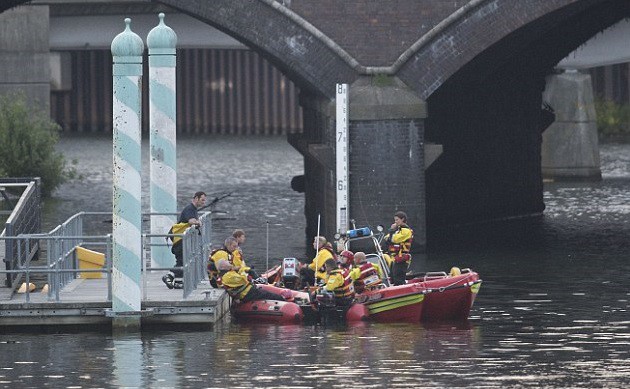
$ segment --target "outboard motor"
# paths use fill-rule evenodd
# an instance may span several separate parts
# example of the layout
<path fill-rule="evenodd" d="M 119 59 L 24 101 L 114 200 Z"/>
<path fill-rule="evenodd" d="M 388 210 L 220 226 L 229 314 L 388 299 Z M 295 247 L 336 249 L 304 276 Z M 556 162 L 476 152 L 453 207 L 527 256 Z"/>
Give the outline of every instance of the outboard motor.
<path fill-rule="evenodd" d="M 282 282 L 285 287 L 291 289 L 298 289 L 300 286 L 300 278 L 298 269 L 299 263 L 296 258 L 283 258 L 282 263 Z"/>

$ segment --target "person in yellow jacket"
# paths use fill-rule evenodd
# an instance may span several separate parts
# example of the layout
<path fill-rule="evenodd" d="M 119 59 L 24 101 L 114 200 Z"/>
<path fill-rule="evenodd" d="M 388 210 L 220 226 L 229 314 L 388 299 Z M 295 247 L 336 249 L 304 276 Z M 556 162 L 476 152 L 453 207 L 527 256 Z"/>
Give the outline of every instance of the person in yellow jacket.
<path fill-rule="evenodd" d="M 367 261 L 366 254 L 363 252 L 357 252 L 354 254 L 355 266 L 350 272 L 350 276 L 354 283 L 355 293 L 362 293 L 366 290 L 371 290 L 379 288 L 382 286 L 383 271 L 379 265 Z"/>
<path fill-rule="evenodd" d="M 302 268 L 300 272 L 303 284 L 315 285 L 319 282 L 324 282 L 327 277 L 324 265 L 327 260 L 330 259 L 336 260 L 336 256 L 334 252 L 331 244 L 327 242 L 326 238 L 322 236 L 315 236 L 313 243 L 313 247 L 317 252 L 316 256 L 308 266 Z"/>
<path fill-rule="evenodd" d="M 336 305 L 350 305 L 352 302 L 355 294 L 352 280 L 350 277 L 346 277 L 342 269 L 340 269 L 335 259 L 331 258 L 325 261 L 325 268 L 327 276 L 326 283 L 323 289 L 327 292 L 333 293 Z"/>
<path fill-rule="evenodd" d="M 216 266 L 220 276 L 222 286 L 232 298 L 239 300 L 244 303 L 255 300 L 272 300 L 285 301 L 284 297 L 278 294 L 273 293 L 260 288 L 256 285 L 250 282 L 248 276 L 241 272 L 236 271 L 234 266 L 225 259 L 221 259 L 217 262 Z"/>
<path fill-rule="evenodd" d="M 241 229 L 237 229 L 233 231 L 232 237 L 236 240 L 237 244 L 237 248 L 232 252 L 232 263 L 236 266 L 241 268 L 241 270 L 247 273 L 254 279 L 258 279 L 259 277 L 257 273 L 251 267 L 247 266 L 243 257 L 242 245 L 246 239 L 245 232 Z"/>
<path fill-rule="evenodd" d="M 212 251 L 208 260 L 207 270 L 209 279 L 212 286 L 216 288 L 219 287 L 217 280 L 218 280 L 218 270 L 217 265 L 220 260 L 225 260 L 238 271 L 241 270 L 240 266 L 235 266 L 233 258 L 234 258 L 233 253 L 237 250 L 238 244 L 236 240 L 232 237 L 225 238 L 224 245 L 220 248 Z"/>
<path fill-rule="evenodd" d="M 413 230 L 407 224 L 407 214 L 401 211 L 394 213 L 394 222 L 391 226 L 389 232 L 384 238 L 388 245 L 388 253 L 393 260 L 391 267 L 391 277 L 393 285 L 402 285 L 406 283 L 406 273 L 411 261 L 410 251 L 413 238 Z"/>

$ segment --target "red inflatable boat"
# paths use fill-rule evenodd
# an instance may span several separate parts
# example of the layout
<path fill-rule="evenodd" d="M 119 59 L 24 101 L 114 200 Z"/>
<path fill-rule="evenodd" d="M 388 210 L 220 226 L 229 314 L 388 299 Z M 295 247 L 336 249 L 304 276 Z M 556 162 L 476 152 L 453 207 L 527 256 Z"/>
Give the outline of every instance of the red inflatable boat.
<path fill-rule="evenodd" d="M 370 291 L 366 291 L 356 297 L 357 302 L 364 304 L 368 308 L 370 320 L 378 322 L 406 322 L 417 323 L 421 320 L 423 309 L 423 302 L 425 297 L 423 286 L 419 284 L 414 283 L 403 285 L 386 287 Z"/>
<path fill-rule="evenodd" d="M 257 300 L 244 303 L 234 303 L 231 309 L 232 315 L 240 322 L 270 323 L 281 324 L 298 324 L 302 322 L 304 315 L 301 308 L 295 303 L 287 301 L 265 300 Z"/>
<path fill-rule="evenodd" d="M 448 275 L 443 272 L 439 272 L 427 273 L 423 276 L 408 281 L 408 285 L 413 284 L 417 285 L 424 290 L 424 300 L 421 321 L 428 321 L 464 320 L 468 318 L 470 312 L 480 288 L 482 281 L 477 273 L 469 269 L 463 269 L 459 275 Z"/>

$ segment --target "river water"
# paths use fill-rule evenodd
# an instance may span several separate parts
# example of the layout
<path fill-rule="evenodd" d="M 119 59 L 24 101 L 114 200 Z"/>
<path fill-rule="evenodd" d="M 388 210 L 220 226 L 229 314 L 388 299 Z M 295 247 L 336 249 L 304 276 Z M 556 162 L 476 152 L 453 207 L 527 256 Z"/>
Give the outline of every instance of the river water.
<path fill-rule="evenodd" d="M 0 335 L 0 384 L 4 387 L 292 387 L 457 387 L 500 388 L 544 387 L 621 388 L 630 386 L 630 316 L 628 309 L 630 294 L 626 276 L 630 271 L 630 145 L 604 144 L 601 148 L 603 182 L 593 183 L 546 183 L 544 197 L 547 208 L 543 216 L 443 229 L 430 236 L 428 255 L 415 257 L 416 265 L 427 270 L 448 270 L 452 264 L 477 270 L 484 282 L 468 322 L 433 325 L 370 324 L 346 328 L 247 325 L 225 322 L 208 331 L 185 330 L 145 332 L 139 335 L 117 336 L 96 331 Z M 250 138 L 206 137 L 178 140 L 179 208 L 185 205 L 194 191 L 202 189 L 210 193 L 234 192 L 218 207 L 228 212 L 215 221 L 217 236 L 224 236 L 236 227 L 244 228 L 248 236 L 244 252 L 259 269 L 266 264 L 267 224 L 269 220 L 269 258 L 305 254 L 303 196 L 289 189 L 291 176 L 303 173 L 301 158 L 282 138 Z M 54 226 L 79 210 L 111 211 L 111 140 L 104 138 L 64 138 L 58 147 L 69 159 L 78 158 L 83 180 L 65 184 L 46 205 L 45 227 Z"/>

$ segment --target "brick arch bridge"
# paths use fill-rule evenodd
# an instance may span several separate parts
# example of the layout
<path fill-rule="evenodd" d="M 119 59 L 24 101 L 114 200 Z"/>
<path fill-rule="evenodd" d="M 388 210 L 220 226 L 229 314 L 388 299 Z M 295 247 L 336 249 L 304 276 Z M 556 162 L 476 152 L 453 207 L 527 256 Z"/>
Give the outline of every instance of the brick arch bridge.
<path fill-rule="evenodd" d="M 337 82 L 350 83 L 350 215 L 360 225 L 386 223 L 396 209 L 406 210 L 416 231 L 416 249 L 426 247 L 426 233 L 436 225 L 537 213 L 543 210 L 540 158 L 542 133 L 553 119 L 541 109 L 546 76 L 553 72 L 554 65 L 593 35 L 630 14 L 630 3 L 626 0 L 396 0 L 384 3 L 367 0 L 255 0 L 153 0 L 203 21 L 231 35 L 268 59 L 300 87 L 304 119 L 304 134 L 288 139 L 305 157 L 307 236 L 314 235 L 316 215 L 322 213 L 323 233 L 330 237 L 335 229 L 334 86 Z M 425 149 L 430 142 L 442 145 L 443 155 L 425 169 Z"/>

